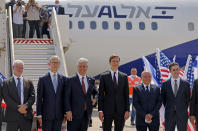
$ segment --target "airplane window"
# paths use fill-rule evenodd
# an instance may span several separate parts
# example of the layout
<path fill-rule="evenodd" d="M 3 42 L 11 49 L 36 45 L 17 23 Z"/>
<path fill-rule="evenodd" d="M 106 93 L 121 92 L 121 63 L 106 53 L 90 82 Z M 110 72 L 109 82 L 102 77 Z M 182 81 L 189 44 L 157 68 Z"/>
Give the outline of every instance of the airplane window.
<path fill-rule="evenodd" d="M 114 24 L 114 29 L 119 30 L 120 28 L 120 23 L 117 21 L 115 21 Z"/>
<path fill-rule="evenodd" d="M 79 21 L 78 24 L 78 28 L 80 29 L 84 29 L 84 21 Z"/>
<path fill-rule="evenodd" d="M 90 28 L 92 29 L 96 29 L 96 22 L 95 21 L 91 21 L 90 24 Z"/>
<path fill-rule="evenodd" d="M 107 28 L 108 30 L 108 22 L 107 21 L 103 21 L 102 24 L 102 28 L 106 30 Z"/>
<path fill-rule="evenodd" d="M 145 23 L 144 22 L 140 22 L 139 24 L 139 28 L 140 30 L 144 30 L 145 28 Z"/>
<path fill-rule="evenodd" d="M 132 24 L 129 20 L 127 23 L 126 21 L 126 29 L 128 30 L 132 30 Z"/>
<path fill-rule="evenodd" d="M 151 24 L 152 30 L 157 30 L 158 28 L 157 22 L 152 22 Z"/>
<path fill-rule="evenodd" d="M 188 30 L 190 31 L 194 31 L 194 23 L 190 22 L 188 24 Z"/>
<path fill-rule="evenodd" d="M 72 21 L 69 21 L 69 29 L 72 29 Z"/>

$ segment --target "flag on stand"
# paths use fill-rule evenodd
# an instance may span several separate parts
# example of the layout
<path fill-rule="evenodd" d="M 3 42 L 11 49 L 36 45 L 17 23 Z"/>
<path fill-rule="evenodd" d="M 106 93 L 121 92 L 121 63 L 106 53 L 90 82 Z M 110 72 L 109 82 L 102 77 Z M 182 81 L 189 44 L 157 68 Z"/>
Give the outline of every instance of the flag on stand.
<path fill-rule="evenodd" d="M 156 70 L 155 69 L 146 58 L 144 55 L 142 58 L 144 65 L 144 70 L 147 71 L 151 72 L 152 74 L 152 79 L 151 83 L 159 86 L 159 83 L 156 77 Z"/>
<path fill-rule="evenodd" d="M 194 62 L 193 68 L 194 70 L 194 79 L 198 79 L 198 56 L 197 56 Z"/>

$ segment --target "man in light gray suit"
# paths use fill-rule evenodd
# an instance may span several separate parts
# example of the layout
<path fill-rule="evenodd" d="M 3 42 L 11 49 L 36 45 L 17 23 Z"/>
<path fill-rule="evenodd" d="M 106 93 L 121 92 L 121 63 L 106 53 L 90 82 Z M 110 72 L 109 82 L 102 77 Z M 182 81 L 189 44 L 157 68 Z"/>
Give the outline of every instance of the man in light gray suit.
<path fill-rule="evenodd" d="M 171 78 L 163 83 L 162 82 L 162 86 L 161 93 L 163 102 L 165 109 L 165 131 L 175 131 L 175 127 L 177 124 L 177 127 L 178 131 L 187 131 L 188 110 L 188 106 L 190 101 L 190 86 L 188 82 L 183 80 L 179 77 L 179 64 L 175 62 L 174 62 L 169 65 L 169 69 L 172 76 L 171 77 Z"/>
<path fill-rule="evenodd" d="M 31 81 L 26 79 L 22 76 L 24 64 L 23 61 L 19 60 L 15 60 L 13 64 L 13 73 L 14 73 L 12 77 L 5 81 L 4 80 L 3 87 L 3 97 L 7 106 L 5 114 L 5 118 L 7 123 L 7 131 L 18 131 L 18 129 L 21 131 L 31 131 L 32 125 L 33 116 L 32 105 L 34 104 L 35 100 L 35 93 L 33 85 Z"/>

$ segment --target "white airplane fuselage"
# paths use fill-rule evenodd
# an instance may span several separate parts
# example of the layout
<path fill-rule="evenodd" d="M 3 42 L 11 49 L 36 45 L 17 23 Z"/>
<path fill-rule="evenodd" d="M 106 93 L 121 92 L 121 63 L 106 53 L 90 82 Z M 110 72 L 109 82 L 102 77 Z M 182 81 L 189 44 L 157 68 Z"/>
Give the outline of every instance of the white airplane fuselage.
<path fill-rule="evenodd" d="M 120 65 L 122 65 L 147 55 L 154 53 L 156 48 L 162 49 L 166 49 L 198 38 L 198 2 L 195 0 L 77 0 L 79 1 L 71 0 L 60 0 L 60 5 L 65 8 L 65 14 L 70 14 L 70 25 L 69 36 L 72 41 L 66 54 L 66 59 L 69 76 L 76 72 L 76 63 L 79 57 L 84 57 L 89 59 L 89 65 L 88 74 L 94 76 L 104 71 L 109 69 L 109 64 L 108 62 L 109 56 L 115 53 L 119 55 L 121 59 Z M 36 0 L 40 5 L 44 4 L 53 5 L 55 1 L 40 0 Z M 108 24 L 108 29 L 104 28 L 105 24 Z M 93 24 L 93 30 L 89 25 Z M 64 37 L 63 33 L 60 37 Z M 67 27 L 62 27 L 61 30 L 65 28 Z"/>

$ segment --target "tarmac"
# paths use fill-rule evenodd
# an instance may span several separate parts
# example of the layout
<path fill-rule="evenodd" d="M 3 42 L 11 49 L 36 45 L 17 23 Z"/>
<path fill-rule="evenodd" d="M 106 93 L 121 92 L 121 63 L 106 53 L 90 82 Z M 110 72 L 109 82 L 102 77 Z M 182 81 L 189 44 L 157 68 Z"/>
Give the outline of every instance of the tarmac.
<path fill-rule="evenodd" d="M 92 115 L 92 127 L 90 127 L 89 126 L 88 131 L 102 131 L 102 128 L 100 128 L 102 124 L 98 117 L 98 113 L 97 109 L 94 109 Z M 125 123 L 124 131 L 136 131 L 136 130 L 135 126 L 131 126 L 130 123 L 130 116 L 129 118 Z M 112 131 L 115 131 L 113 129 L 112 127 Z"/>
<path fill-rule="evenodd" d="M 88 131 L 102 131 L 102 127 L 101 129 L 100 127 L 102 124 L 98 117 L 98 113 L 97 109 L 94 109 L 92 115 L 92 127 L 90 127 L 89 126 Z M 130 123 L 130 116 L 129 119 L 125 122 L 124 131 L 136 131 L 136 127 L 135 126 L 131 126 Z M 113 131 L 114 131 L 113 127 L 112 130 Z M 161 131 L 162 131 L 161 127 L 160 130 Z"/>
<path fill-rule="evenodd" d="M 94 109 L 92 115 L 92 127 L 90 127 L 89 126 L 88 131 L 102 131 L 102 127 L 101 129 L 102 124 L 98 117 L 98 113 L 97 109 Z M 129 118 L 125 123 L 124 130 L 122 131 L 136 131 L 136 128 L 134 124 L 134 126 L 130 125 L 130 116 Z M 5 131 L 6 129 L 5 130 L 6 124 L 7 123 L 2 123 L 2 131 Z M 63 131 L 67 131 L 64 129 L 66 128 L 64 125 Z M 113 129 L 114 125 L 112 128 L 112 131 L 114 131 L 114 127 Z M 160 130 L 161 131 L 162 131 L 161 127 Z"/>

